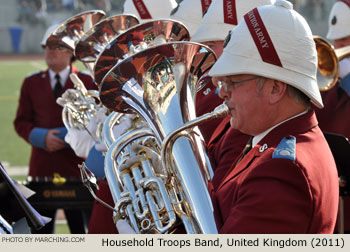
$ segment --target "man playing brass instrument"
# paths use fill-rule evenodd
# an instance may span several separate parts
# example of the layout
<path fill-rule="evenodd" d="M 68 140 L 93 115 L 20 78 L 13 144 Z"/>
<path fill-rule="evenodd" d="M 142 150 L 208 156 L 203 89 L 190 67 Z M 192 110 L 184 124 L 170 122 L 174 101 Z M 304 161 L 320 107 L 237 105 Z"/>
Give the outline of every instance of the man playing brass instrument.
<path fill-rule="evenodd" d="M 350 113 L 350 59 L 349 56 L 339 61 L 339 78 L 334 88 L 321 93 L 324 104 L 324 109 L 316 110 L 317 116 L 319 122 L 320 128 L 324 131 L 343 135 L 349 139 L 350 139 L 350 128 L 347 119 Z M 329 18 L 329 27 L 327 35 L 327 38 L 333 40 L 335 49 L 343 48 L 350 45 L 350 0 L 342 0 L 336 2 L 333 6 Z M 350 233 L 350 201 L 348 197 L 344 197 L 344 227 L 345 233 Z"/>
<path fill-rule="evenodd" d="M 316 50 L 311 31 L 303 17 L 294 11 L 290 2 L 278 0 L 274 5 L 262 6 L 249 11 L 233 31 L 222 55 L 208 74 L 214 77 L 220 88 L 220 95 L 229 107 L 232 127 L 252 136 L 251 149 L 245 150 L 243 155 L 237 160 L 217 187 L 211 193 L 219 233 L 332 233 L 335 225 L 338 202 L 338 184 L 337 171 L 332 154 L 324 137 L 317 124 L 315 113 L 310 107 L 311 102 L 321 109 L 323 105 L 316 81 L 317 60 Z"/>
<path fill-rule="evenodd" d="M 88 75 L 80 73 L 71 63 L 73 56 L 72 52 L 62 47 L 52 48 L 46 45 L 47 39 L 57 26 L 51 26 L 45 34 L 41 44 L 45 51 L 45 60 L 48 66 L 48 70 L 32 74 L 25 79 L 22 86 L 17 112 L 14 124 L 16 132 L 29 143 L 32 147 L 29 169 L 29 175 L 35 179 L 53 178 L 55 172 L 63 177 L 80 179 L 80 173 L 76 166 L 84 160 L 75 155 L 73 151 L 63 140 L 66 133 L 67 132 L 62 121 L 62 107 L 56 104 L 56 100 L 67 88 L 73 88 L 73 84 L 68 77 L 70 73 L 76 72 L 83 81 L 88 89 L 95 89 L 92 80 Z M 65 214 L 70 228 L 71 233 L 86 233 L 84 225 L 86 225 L 83 214 L 80 210 L 65 210 Z M 56 213 L 57 209 L 48 209 L 39 212 L 43 215 L 53 219 L 49 224 L 39 231 L 41 233 L 54 233 L 54 226 Z"/>

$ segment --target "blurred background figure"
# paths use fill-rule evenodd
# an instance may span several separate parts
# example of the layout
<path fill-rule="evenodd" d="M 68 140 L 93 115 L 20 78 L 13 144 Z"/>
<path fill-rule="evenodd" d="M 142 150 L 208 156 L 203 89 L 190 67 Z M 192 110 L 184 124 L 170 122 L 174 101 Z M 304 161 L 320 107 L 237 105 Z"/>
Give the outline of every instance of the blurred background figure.
<path fill-rule="evenodd" d="M 325 132 L 340 134 L 350 139 L 350 122 L 348 118 L 350 111 L 350 48 L 348 51 L 348 57 L 346 57 L 339 62 L 339 78 L 335 86 L 329 90 L 324 92 L 321 92 L 324 105 L 324 108 L 320 110 L 316 110 L 320 128 Z M 327 38 L 333 40 L 335 49 L 343 48 L 350 45 L 350 0 L 340 0 L 334 4 L 331 10 L 328 23 L 328 29 Z M 345 233 L 350 233 L 350 201 L 348 197 L 344 197 L 344 229 Z"/>
<path fill-rule="evenodd" d="M 68 88 L 73 88 L 73 84 L 69 78 L 69 73 L 77 73 L 88 89 L 95 89 L 91 77 L 78 71 L 72 64 L 74 59 L 72 52 L 62 47 L 53 48 L 46 46 L 46 42 L 51 33 L 55 30 L 56 26 L 52 26 L 46 32 L 41 43 L 44 50 L 45 59 L 48 69 L 44 71 L 37 72 L 25 78 L 22 85 L 16 117 L 14 121 L 15 129 L 19 136 L 29 143 L 32 147 L 29 169 L 29 175 L 34 180 L 40 181 L 45 180 L 52 181 L 56 175 L 70 179 L 80 181 L 80 173 L 77 167 L 83 160 L 75 155 L 72 149 L 64 142 L 64 137 L 67 131 L 62 121 L 62 107 L 56 103 L 56 99 Z M 69 209 L 65 209 L 65 213 L 71 233 L 86 233 L 90 211 Z M 54 233 L 54 227 L 57 209 L 39 210 L 42 215 L 52 218 L 52 221 L 39 231 L 41 233 Z"/>
<path fill-rule="evenodd" d="M 174 0 L 126 0 L 123 7 L 123 14 L 132 14 L 136 15 L 139 19 L 141 23 L 153 20 L 154 19 L 169 18 L 170 14 L 173 9 L 177 7 L 177 2 Z"/>
<path fill-rule="evenodd" d="M 184 24 L 190 33 L 191 37 L 195 32 L 199 26 L 201 21 L 212 1 L 213 0 L 184 0 L 174 9 L 173 9 L 171 13 L 170 18 L 180 22 Z"/>

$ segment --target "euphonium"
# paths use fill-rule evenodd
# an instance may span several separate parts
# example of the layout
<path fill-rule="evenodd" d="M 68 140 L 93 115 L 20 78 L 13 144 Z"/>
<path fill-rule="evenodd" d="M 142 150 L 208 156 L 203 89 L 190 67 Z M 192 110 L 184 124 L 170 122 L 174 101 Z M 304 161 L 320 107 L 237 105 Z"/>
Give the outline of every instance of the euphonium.
<path fill-rule="evenodd" d="M 105 173 L 115 204 L 115 221 L 122 218 L 126 218 L 137 233 L 168 233 L 173 232 L 178 224 L 182 223 L 187 233 L 217 233 L 212 204 L 208 192 L 207 185 L 212 175 L 211 168 L 204 151 L 196 125 L 211 118 L 227 114 L 227 108 L 222 108 L 211 114 L 196 120 L 194 102 L 198 80 L 215 62 L 215 55 L 210 49 L 197 43 L 183 42 L 172 42 L 166 44 L 152 47 L 128 57 L 112 68 L 103 81 L 100 88 L 100 97 L 103 104 L 111 110 L 126 113 L 135 112 L 146 122 L 148 126 L 135 127 L 119 137 L 110 147 L 105 157 Z"/>
<path fill-rule="evenodd" d="M 152 46 L 172 41 L 179 41 L 183 40 L 186 41 L 190 38 L 188 30 L 180 23 L 173 20 L 156 20 L 148 22 L 133 27 L 120 34 L 110 41 L 103 51 L 98 54 L 94 67 L 95 83 L 99 86 L 103 81 L 106 74 L 116 63 L 139 51 L 144 50 Z M 115 141 L 115 137 L 113 135 L 113 128 L 115 125 L 119 126 L 119 121 L 125 119 L 125 117 L 132 117 L 133 124 L 143 124 L 144 122 L 138 115 L 125 115 L 124 113 L 120 113 L 113 111 L 108 117 L 102 131 L 103 137 L 100 138 L 106 143 L 107 148 Z"/>
<path fill-rule="evenodd" d="M 141 25 L 137 25 L 139 21 L 133 15 L 119 15 L 104 19 L 95 25 L 80 38 L 76 45 L 75 54 L 78 59 L 83 62 L 93 76 L 96 84 L 99 85 L 107 72 L 117 61 L 126 57 L 134 53 L 138 50 L 144 49 L 152 45 L 162 42 L 181 40 L 189 40 L 189 33 L 183 25 L 175 21 L 167 20 L 162 20 L 152 21 Z M 109 141 L 103 139 L 102 130 L 103 125 L 99 122 L 96 134 L 100 141 Z M 118 117 L 123 118 L 123 114 L 118 113 Z M 100 68 L 103 64 L 103 69 Z M 162 40 L 158 41 L 160 37 Z M 108 142 L 106 145 L 109 146 Z"/>
<path fill-rule="evenodd" d="M 321 37 L 317 36 L 314 36 L 314 40 L 316 45 L 318 60 L 318 66 L 317 81 L 320 91 L 325 91 L 331 89 L 337 83 L 339 76 L 339 62 L 343 59 L 350 56 L 350 45 L 342 48 L 336 49 L 327 41 Z"/>

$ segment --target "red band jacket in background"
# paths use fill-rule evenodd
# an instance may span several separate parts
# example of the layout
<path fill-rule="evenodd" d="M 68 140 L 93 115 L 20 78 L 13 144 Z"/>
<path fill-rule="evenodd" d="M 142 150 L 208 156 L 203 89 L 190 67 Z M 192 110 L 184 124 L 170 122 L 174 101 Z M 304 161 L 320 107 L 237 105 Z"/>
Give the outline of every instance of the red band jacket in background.
<path fill-rule="evenodd" d="M 345 93 L 343 89 L 339 87 L 339 81 L 335 87 L 325 92 L 321 92 L 322 98 L 324 105 L 323 109 L 315 109 L 319 125 L 322 131 L 332 133 L 341 134 L 350 139 L 350 97 Z M 350 232 L 350 197 L 344 197 L 344 229 Z"/>
<path fill-rule="evenodd" d="M 338 195 L 339 191 L 337 171 L 333 157 L 326 141 L 321 131 L 317 125 L 317 118 L 312 110 L 306 114 L 290 120 L 278 126 L 267 135 L 233 168 L 234 164 L 229 172 L 215 190 L 212 186 L 211 192 L 214 208 L 214 212 L 218 227 L 219 233 L 333 233 L 336 220 L 338 205 Z M 295 160 L 279 157 L 273 158 L 274 153 L 279 147 L 282 141 L 290 138 L 296 140 L 295 144 L 288 150 L 289 154 L 294 152 Z M 279 154 L 287 154 L 286 149 Z"/>
<path fill-rule="evenodd" d="M 88 230 L 88 234 L 117 234 L 118 232 L 113 220 L 113 210 L 110 209 L 103 205 L 99 201 L 95 200 Z M 96 196 L 114 208 L 114 202 L 108 185 L 105 180 L 100 180 L 98 183 L 99 189 L 96 193 Z"/>
<path fill-rule="evenodd" d="M 199 84 L 197 93 L 196 94 L 196 116 L 198 117 L 210 112 L 212 112 L 215 108 L 223 103 L 223 101 L 216 93 L 216 89 L 211 80 L 211 77 L 206 74 L 199 80 L 198 84 Z M 222 120 L 222 118 L 216 118 L 218 119 L 213 119 L 202 124 L 198 126 L 203 136 L 205 143 L 209 142 L 211 136 L 215 130 Z"/>
<path fill-rule="evenodd" d="M 15 129 L 20 136 L 29 142 L 29 136 L 32 130 L 37 127 L 42 128 L 51 129 L 64 126 L 62 119 L 62 107 L 56 103 L 56 99 L 50 84 L 49 70 L 37 73 L 30 76 L 25 79 L 22 86 L 16 117 L 14 123 Z M 58 173 L 64 177 L 70 177 L 74 176 L 80 178 L 80 172 L 76 164 L 81 164 L 83 160 L 75 155 L 71 148 L 66 148 L 62 150 L 54 152 L 48 152 L 44 149 L 32 146 L 29 168 L 29 175 L 35 177 L 43 177 L 45 176 L 52 177 L 54 173 Z M 73 67 L 71 67 L 71 73 L 78 73 L 78 77 L 83 81 L 87 89 L 97 89 L 90 76 L 79 72 Z M 61 95 L 68 89 L 75 88 L 69 77 L 66 83 L 60 94 Z"/>

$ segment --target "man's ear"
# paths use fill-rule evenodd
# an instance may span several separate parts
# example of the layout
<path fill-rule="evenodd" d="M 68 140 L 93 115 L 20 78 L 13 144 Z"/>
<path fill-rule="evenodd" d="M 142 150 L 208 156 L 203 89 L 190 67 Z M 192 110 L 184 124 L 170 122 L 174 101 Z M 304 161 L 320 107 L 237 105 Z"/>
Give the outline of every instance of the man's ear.
<path fill-rule="evenodd" d="M 277 80 L 273 80 L 272 87 L 270 91 L 269 102 L 270 104 L 274 104 L 279 102 L 283 97 L 286 92 L 287 88 L 287 84 Z"/>

